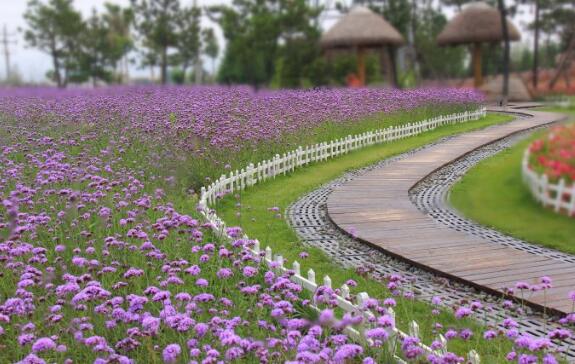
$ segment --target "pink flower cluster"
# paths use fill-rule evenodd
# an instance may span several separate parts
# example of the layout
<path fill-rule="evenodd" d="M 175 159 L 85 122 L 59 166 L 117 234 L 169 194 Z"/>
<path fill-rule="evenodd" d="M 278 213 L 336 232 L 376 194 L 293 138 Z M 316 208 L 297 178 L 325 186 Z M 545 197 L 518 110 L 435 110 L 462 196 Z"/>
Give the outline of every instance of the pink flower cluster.
<path fill-rule="evenodd" d="M 554 128 L 542 138 L 534 141 L 529 147 L 530 155 L 529 166 L 540 173 L 545 173 L 551 181 L 556 181 L 564 178 L 566 182 L 571 183 L 575 182 L 575 124 L 559 126 Z"/>

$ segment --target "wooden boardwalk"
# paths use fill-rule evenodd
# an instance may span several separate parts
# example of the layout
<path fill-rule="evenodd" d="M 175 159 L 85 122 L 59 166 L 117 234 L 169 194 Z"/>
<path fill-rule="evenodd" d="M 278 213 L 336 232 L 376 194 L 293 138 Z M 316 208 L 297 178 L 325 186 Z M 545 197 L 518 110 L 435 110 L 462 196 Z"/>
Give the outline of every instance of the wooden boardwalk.
<path fill-rule="evenodd" d="M 528 304 L 541 308 L 545 304 L 549 309 L 562 313 L 571 312 L 573 303 L 568 298 L 568 292 L 575 290 L 575 265 L 504 246 L 448 228 L 437 223 L 416 208 L 409 199 L 409 190 L 420 181 L 439 168 L 480 147 L 514 133 L 564 119 L 564 115 L 526 110 L 517 111 L 532 117 L 519 119 L 512 122 L 460 135 L 385 166 L 369 172 L 339 187 L 328 197 L 327 206 L 329 218 L 343 231 L 352 233 L 361 241 L 420 267 L 467 283 L 493 293 L 500 293 L 507 287 L 513 287 L 517 281 L 536 283 L 541 276 L 550 276 L 553 280 L 553 288 L 547 291 L 545 300 L 542 292 L 526 293 Z M 496 108 L 490 108 L 494 111 L 501 111 Z"/>

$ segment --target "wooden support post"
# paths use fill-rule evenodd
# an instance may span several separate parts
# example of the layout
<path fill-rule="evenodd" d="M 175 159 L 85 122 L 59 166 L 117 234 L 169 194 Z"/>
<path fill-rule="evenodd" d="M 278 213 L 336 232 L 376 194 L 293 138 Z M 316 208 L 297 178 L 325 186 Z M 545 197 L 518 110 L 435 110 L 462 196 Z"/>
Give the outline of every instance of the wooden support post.
<path fill-rule="evenodd" d="M 474 86 L 475 88 L 479 88 L 483 83 L 482 69 L 481 58 L 481 44 L 479 43 L 474 43 L 473 48 L 473 53 L 472 57 L 473 61 L 474 81 Z"/>
<path fill-rule="evenodd" d="M 388 45 L 387 48 L 388 58 L 389 62 L 389 66 L 390 82 L 394 88 L 398 88 L 399 84 L 397 75 L 396 54 L 395 49 L 392 45 Z"/>
<path fill-rule="evenodd" d="M 365 61 L 365 57 L 366 49 L 361 47 L 360 46 L 357 50 L 357 58 L 358 76 L 361 86 L 365 86 L 366 82 Z"/>

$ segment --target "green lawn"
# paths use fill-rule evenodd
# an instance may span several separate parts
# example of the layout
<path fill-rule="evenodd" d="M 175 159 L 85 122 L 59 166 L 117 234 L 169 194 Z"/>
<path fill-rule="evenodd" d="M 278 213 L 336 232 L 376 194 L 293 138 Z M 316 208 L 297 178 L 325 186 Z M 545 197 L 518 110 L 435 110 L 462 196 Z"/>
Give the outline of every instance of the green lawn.
<path fill-rule="evenodd" d="M 491 114 L 484 119 L 463 124 L 442 127 L 436 130 L 403 140 L 369 147 L 323 163 L 300 169 L 290 175 L 279 177 L 274 180 L 253 187 L 236 196 L 227 198 L 220 202 L 217 208 L 218 213 L 229 226 L 240 225 L 250 237 L 259 239 L 263 247 L 270 246 L 275 253 L 282 254 L 289 264 L 295 260 L 301 261 L 303 273 L 312 266 L 319 281 L 327 273 L 332 279 L 334 287 L 340 286 L 348 279 L 355 279 L 359 285 L 352 291 L 357 292 L 366 291 L 373 297 L 384 297 L 389 294 L 384 285 L 368 278 L 360 276 L 352 270 L 343 268 L 333 262 L 318 248 L 305 247 L 284 219 L 268 209 L 277 206 L 283 214 L 287 207 L 301 196 L 323 184 L 338 177 L 347 171 L 367 166 L 381 160 L 436 141 L 444 137 L 481 128 L 511 120 L 510 116 Z M 422 335 L 428 339 L 432 337 L 432 327 L 435 322 L 440 321 L 447 327 L 461 327 L 477 325 L 469 320 L 458 321 L 449 313 L 442 313 L 438 319 L 430 315 L 430 304 L 408 300 L 399 303 L 397 310 L 398 326 L 405 328 L 408 320 L 416 319 L 420 324 Z M 484 362 L 496 362 L 495 356 L 499 358 L 501 342 L 496 341 L 493 345 L 485 346 L 485 341 L 481 339 L 481 332 L 476 332 L 474 339 L 465 342 L 459 338 L 450 342 L 449 349 L 463 353 L 478 346 L 481 340 L 480 351 Z M 309 258 L 302 260 L 298 258 L 298 254 L 304 251 L 309 252 Z"/>
<path fill-rule="evenodd" d="M 480 163 L 469 171 L 451 190 L 449 200 L 451 204 L 465 216 L 479 223 L 518 238 L 537 244 L 569 253 L 575 254 L 575 219 L 554 213 L 550 210 L 541 207 L 532 197 L 528 189 L 523 183 L 521 177 L 521 162 L 524 151 L 530 142 L 544 132 L 537 132 L 527 140 Z"/>

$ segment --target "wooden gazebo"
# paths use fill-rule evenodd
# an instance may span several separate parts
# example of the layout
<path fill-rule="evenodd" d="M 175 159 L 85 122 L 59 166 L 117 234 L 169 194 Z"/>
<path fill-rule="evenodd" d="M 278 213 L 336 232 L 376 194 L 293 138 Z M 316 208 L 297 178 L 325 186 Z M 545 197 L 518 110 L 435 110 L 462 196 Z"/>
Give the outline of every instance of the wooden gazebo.
<path fill-rule="evenodd" d="M 395 69 L 394 48 L 403 44 L 404 40 L 401 34 L 381 16 L 367 8 L 362 6 L 356 6 L 325 33 L 321 37 L 320 44 L 324 50 L 335 49 L 349 49 L 354 50 L 357 54 L 358 76 L 361 84 L 365 85 L 366 78 L 365 73 L 365 56 L 368 49 L 377 49 L 381 50 L 387 48 L 389 59 L 391 80 L 396 80 Z"/>
<path fill-rule="evenodd" d="M 498 10 L 483 2 L 475 2 L 468 5 L 447 24 L 437 38 L 438 45 L 443 46 L 451 46 L 467 44 L 473 45 L 472 58 L 475 87 L 479 88 L 483 82 L 481 60 L 481 50 L 482 43 L 498 43 L 503 41 L 503 34 L 501 20 L 501 14 Z M 507 21 L 507 25 L 510 41 L 516 41 L 520 39 L 520 34 L 518 30 L 511 22 Z"/>

